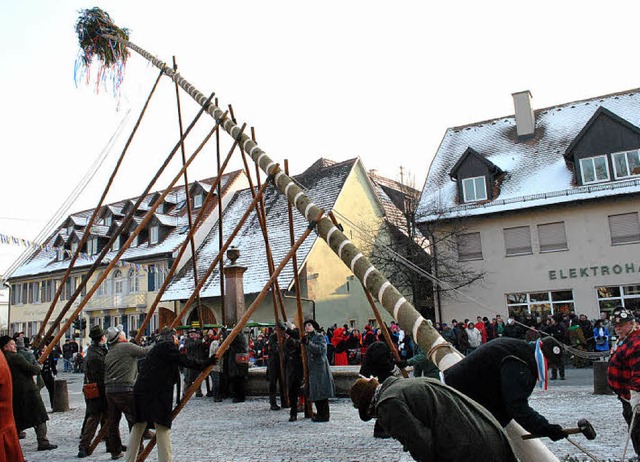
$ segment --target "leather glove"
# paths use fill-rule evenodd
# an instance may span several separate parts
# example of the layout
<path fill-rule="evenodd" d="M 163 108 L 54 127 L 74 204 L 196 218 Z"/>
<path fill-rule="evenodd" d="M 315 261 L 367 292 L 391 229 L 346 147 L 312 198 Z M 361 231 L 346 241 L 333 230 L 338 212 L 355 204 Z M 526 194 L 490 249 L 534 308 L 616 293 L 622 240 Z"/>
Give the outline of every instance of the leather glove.
<path fill-rule="evenodd" d="M 302 337 L 301 341 L 303 345 L 307 345 L 308 341 L 308 336 L 306 335 Z"/>
<path fill-rule="evenodd" d="M 216 355 L 212 355 L 214 356 L 209 357 L 207 363 L 208 361 L 208 365 L 216 365 L 218 363 L 218 359 Z"/>
<path fill-rule="evenodd" d="M 566 433 L 565 433 L 560 425 L 554 424 L 550 424 L 547 428 L 546 434 L 545 436 L 549 437 L 553 442 L 563 439 L 567 437 Z"/>
<path fill-rule="evenodd" d="M 633 412 L 638 412 L 640 409 L 638 406 L 640 405 L 640 392 L 634 390 L 630 390 L 630 398 L 629 403 Z"/>
<path fill-rule="evenodd" d="M 405 360 L 401 360 L 396 362 L 397 366 L 402 369 L 407 367 L 407 361 Z"/>

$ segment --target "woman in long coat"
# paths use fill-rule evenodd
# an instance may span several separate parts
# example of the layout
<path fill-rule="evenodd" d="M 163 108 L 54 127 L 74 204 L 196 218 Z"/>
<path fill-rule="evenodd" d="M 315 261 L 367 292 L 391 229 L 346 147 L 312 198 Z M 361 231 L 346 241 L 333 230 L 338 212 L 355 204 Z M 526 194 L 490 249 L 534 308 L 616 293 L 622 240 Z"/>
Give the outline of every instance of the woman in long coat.
<path fill-rule="evenodd" d="M 315 320 L 308 320 L 304 322 L 305 335 L 303 341 L 306 347 L 307 361 L 309 376 L 309 398 L 316 404 L 317 414 L 311 420 L 315 422 L 327 422 L 330 418 L 329 404 L 328 399 L 335 397 L 335 391 L 333 379 L 327 357 L 327 346 L 325 338 L 319 331 L 319 326 Z"/>
<path fill-rule="evenodd" d="M 174 384 L 180 381 L 179 368 L 182 367 L 201 371 L 217 361 L 215 356 L 205 360 L 197 359 L 185 354 L 181 354 L 178 347 L 178 340 L 175 330 L 164 327 L 159 336 L 159 341 L 150 351 L 142 362 L 134 388 L 135 414 L 135 424 L 131 430 L 125 460 L 133 462 L 137 459 L 140 443 L 148 424 L 155 425 L 158 450 L 158 462 L 171 461 L 170 431 L 172 423 L 171 419 Z"/>
<path fill-rule="evenodd" d="M 0 445 L 0 462 L 22 462 L 24 460 L 19 441 L 18 434 L 13 417 L 12 394 L 12 379 L 10 370 L 4 355 L 0 351 L 0 416 L 4 416 L 0 420 L 0 440 L 3 442 Z"/>

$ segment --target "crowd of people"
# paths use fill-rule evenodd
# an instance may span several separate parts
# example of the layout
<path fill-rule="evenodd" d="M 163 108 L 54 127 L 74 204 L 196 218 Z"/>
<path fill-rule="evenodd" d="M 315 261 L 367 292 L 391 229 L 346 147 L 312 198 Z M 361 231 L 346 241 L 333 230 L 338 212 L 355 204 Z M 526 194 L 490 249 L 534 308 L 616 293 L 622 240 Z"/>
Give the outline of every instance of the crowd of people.
<path fill-rule="evenodd" d="M 0 410 L 14 418 L 11 423 L 4 418 L 0 427 L 5 441 L 4 450 L 7 460 L 23 461 L 19 440 L 32 427 L 35 431 L 39 452 L 58 448 L 47 439 L 47 413 L 39 390 L 46 386 L 53 408 L 54 382 L 61 357 L 64 371 L 73 372 L 73 359 L 81 356 L 86 407 L 77 457 L 89 457 L 98 428 L 106 428 L 106 447 L 112 459 L 137 460 L 142 439 L 156 436 L 159 461 L 172 460 L 170 437 L 173 405 L 193 391 L 196 396 L 242 403 L 245 399 L 250 365 L 266 365 L 270 410 L 289 409 L 289 422 L 295 422 L 300 411 L 316 422 L 330 421 L 330 399 L 336 395 L 330 366 L 360 365 L 360 376 L 351 390 L 351 397 L 363 420 L 375 418 L 374 437 L 396 437 L 417 461 L 439 456 L 446 446 L 438 439 L 457 428 L 459 437 L 483 448 L 484 453 L 502 460 L 516 460 L 502 428 L 513 419 L 533 434 L 557 440 L 567 435 L 559 425 L 552 424 L 530 407 L 527 400 L 537 382 L 543 381 L 548 363 L 553 378 L 565 379 L 563 345 L 610 354 L 609 385 L 620 398 L 635 450 L 640 452 L 640 420 L 633 417 L 640 408 L 640 332 L 633 312 L 620 307 L 592 323 L 586 316 L 569 313 L 535 319 L 530 313 L 521 318 L 481 317 L 431 325 L 452 345 L 467 356 L 442 373 L 397 322 L 385 327 L 392 343 L 388 344 L 381 329 L 367 324 L 362 330 L 349 326 L 321 328 L 314 319 L 305 321 L 302 329 L 282 321 L 271 328 L 247 330 L 234 337 L 223 355 L 219 349 L 231 331 L 223 328 L 202 331 L 192 328 L 182 335 L 168 327 L 136 343 L 134 330 L 127 335 L 120 325 L 104 329 L 96 325 L 89 332 L 90 343 L 82 352 L 73 339 L 67 339 L 60 350 L 56 347 L 40 366 L 37 360 L 43 349 L 31 348 L 24 333 L 0 338 Z M 118 427 L 124 415 L 130 430 L 128 442 L 122 439 Z M 412 365 L 414 378 L 400 380 L 398 371 Z M 309 375 L 305 382 L 303 363 L 306 359 Z M 447 449 L 448 457 L 456 453 L 456 446 Z M 309 403 L 315 404 L 316 413 L 309 412 Z"/>

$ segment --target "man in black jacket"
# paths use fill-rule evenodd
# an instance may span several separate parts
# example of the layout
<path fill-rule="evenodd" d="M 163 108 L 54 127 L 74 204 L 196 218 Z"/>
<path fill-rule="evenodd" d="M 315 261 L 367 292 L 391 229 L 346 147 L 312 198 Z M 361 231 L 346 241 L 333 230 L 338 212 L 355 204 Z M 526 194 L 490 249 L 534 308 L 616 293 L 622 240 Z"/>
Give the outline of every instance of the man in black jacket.
<path fill-rule="evenodd" d="M 84 383 L 96 383 L 99 391 L 99 396 L 95 398 L 89 398 L 85 397 L 86 409 L 85 421 L 82 432 L 79 447 L 78 458 L 83 458 L 90 455 L 89 448 L 99 423 L 103 427 L 106 423 L 108 409 L 107 404 L 104 381 L 105 375 L 105 366 L 104 362 L 107 352 L 105 331 L 98 325 L 94 325 L 91 329 L 89 335 L 91 339 L 91 343 L 87 350 L 85 362 L 85 372 Z M 120 453 L 122 448 L 115 451 L 107 451 L 113 453 Z"/>
<path fill-rule="evenodd" d="M 444 372 L 445 383 L 468 396 L 486 408 L 497 420 L 504 427 L 513 419 L 528 431 L 539 436 L 546 436 L 555 441 L 567 437 L 560 425 L 550 424 L 545 418 L 530 407 L 528 401 L 538 379 L 537 365 L 533 347 L 523 340 L 501 337 L 485 344 Z M 546 339 L 542 349 L 545 356 L 552 356 L 552 339 Z"/>
<path fill-rule="evenodd" d="M 131 430 L 125 460 L 129 462 L 136 462 L 141 441 L 147 425 L 154 425 L 156 432 L 159 462 L 170 462 L 172 457 L 170 437 L 173 391 L 175 383 L 180 380 L 179 367 L 201 371 L 216 363 L 218 358 L 214 355 L 205 360 L 197 359 L 189 355 L 181 354 L 178 348 L 178 339 L 175 329 L 164 327 L 158 337 L 158 342 L 147 355 L 141 365 L 134 387 L 135 413 L 134 417 L 135 423 Z"/>

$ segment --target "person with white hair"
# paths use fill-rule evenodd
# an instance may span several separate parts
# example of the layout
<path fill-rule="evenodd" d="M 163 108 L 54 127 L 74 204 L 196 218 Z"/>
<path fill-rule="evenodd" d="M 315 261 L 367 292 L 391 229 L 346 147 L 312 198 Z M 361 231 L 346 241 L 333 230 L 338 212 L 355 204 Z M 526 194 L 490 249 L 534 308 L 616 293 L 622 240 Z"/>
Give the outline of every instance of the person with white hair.
<path fill-rule="evenodd" d="M 138 371 L 138 359 L 144 357 L 151 347 L 142 347 L 128 341 L 126 335 L 121 326 L 107 328 L 106 332 L 109 351 L 105 357 L 105 388 L 108 406 L 108 424 L 107 444 L 110 450 L 112 460 L 121 459 L 124 455 L 123 451 L 127 449 L 122 444 L 119 429 L 119 425 L 122 415 L 125 414 L 130 430 L 134 424 L 134 396 L 133 391 Z"/>

